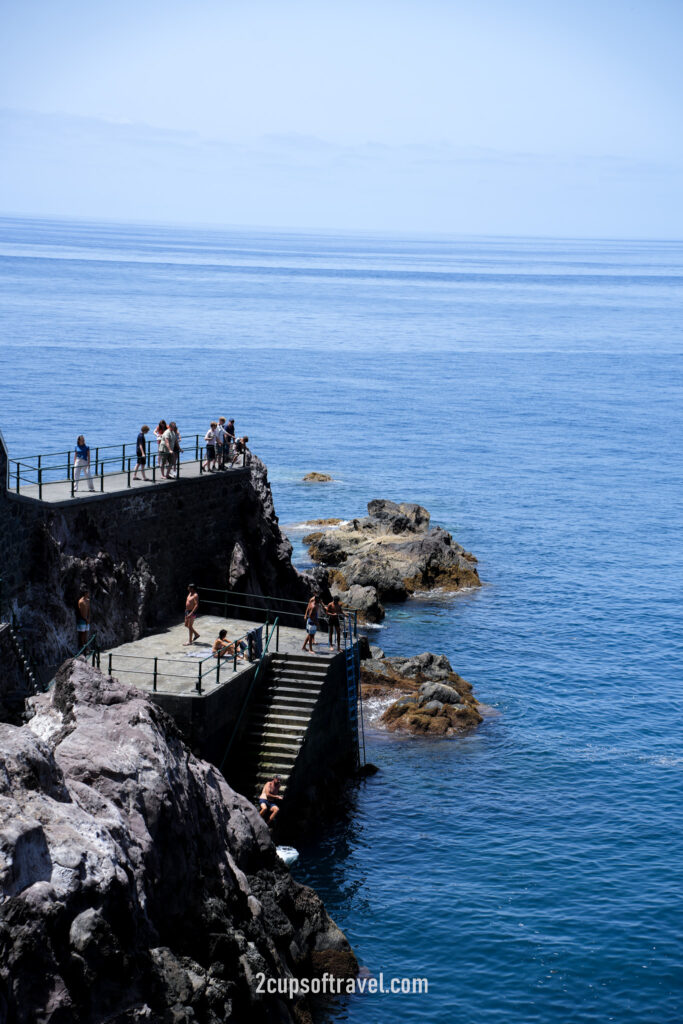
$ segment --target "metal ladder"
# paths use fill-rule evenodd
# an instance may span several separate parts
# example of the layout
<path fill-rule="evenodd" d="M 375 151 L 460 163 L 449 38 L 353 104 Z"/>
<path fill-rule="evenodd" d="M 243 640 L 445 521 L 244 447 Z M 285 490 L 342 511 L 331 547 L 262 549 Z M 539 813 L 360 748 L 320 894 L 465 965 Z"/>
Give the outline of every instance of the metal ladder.
<path fill-rule="evenodd" d="M 364 729 L 362 710 L 362 698 L 360 685 L 359 658 L 357 639 L 357 613 L 345 612 L 344 642 L 347 688 L 347 715 L 352 738 L 354 745 L 356 767 L 357 771 L 366 763 Z"/>

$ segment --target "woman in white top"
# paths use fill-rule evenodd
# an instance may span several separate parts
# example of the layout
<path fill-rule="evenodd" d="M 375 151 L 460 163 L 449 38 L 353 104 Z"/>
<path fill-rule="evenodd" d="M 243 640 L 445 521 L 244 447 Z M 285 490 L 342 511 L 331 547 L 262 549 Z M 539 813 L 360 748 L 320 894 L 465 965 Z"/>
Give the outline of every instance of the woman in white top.
<path fill-rule="evenodd" d="M 217 442 L 216 431 L 217 426 L 216 422 L 211 422 L 210 427 L 206 434 L 204 439 L 206 443 L 206 458 L 205 469 L 210 472 L 214 470 L 216 459 L 216 446 Z"/>

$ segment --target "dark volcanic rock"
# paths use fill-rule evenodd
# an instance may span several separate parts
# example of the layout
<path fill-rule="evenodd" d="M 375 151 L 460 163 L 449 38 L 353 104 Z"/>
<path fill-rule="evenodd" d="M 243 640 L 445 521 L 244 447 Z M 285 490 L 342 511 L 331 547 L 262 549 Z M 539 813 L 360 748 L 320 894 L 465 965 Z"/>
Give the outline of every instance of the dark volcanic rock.
<path fill-rule="evenodd" d="M 361 682 L 363 697 L 380 696 L 397 692 L 403 695 L 386 709 L 381 720 L 388 729 L 404 731 L 418 735 L 423 734 L 447 736 L 471 729 L 483 720 L 472 692 L 472 685 L 454 672 L 446 656 L 426 652 L 412 657 L 374 658 L 361 662 Z"/>
<path fill-rule="evenodd" d="M 356 964 L 347 942 L 313 891 L 296 883 L 277 858 L 268 830 L 250 803 L 232 790 L 214 767 L 193 757 L 183 744 L 171 719 L 134 689 L 105 677 L 79 660 L 61 668 L 53 694 L 35 698 L 36 714 L 27 727 L 0 726 L 0 1023 L 5 1024 L 129 1021 L 223 1024 L 227 1021 L 287 1021 L 306 1018 L 306 1006 L 255 993 L 256 974 L 278 977 L 313 971 L 319 953 L 337 953 L 341 972 L 355 973 Z"/>
<path fill-rule="evenodd" d="M 375 589 L 379 610 L 383 601 L 402 601 L 415 592 L 438 588 L 450 590 L 481 586 L 475 557 L 455 542 L 450 534 L 439 526 L 430 526 L 429 512 L 421 506 L 408 503 L 397 504 L 386 500 L 373 500 L 368 505 L 369 517 L 353 520 L 334 529 L 313 531 L 303 539 L 312 558 L 328 567 L 330 588 L 341 595 L 343 604 L 360 612 L 367 621 L 379 621 L 380 613 L 364 593 L 362 603 L 355 603 L 354 587 Z M 369 615 L 365 606 L 371 606 L 372 610 Z"/>
<path fill-rule="evenodd" d="M 176 617 L 181 618 L 187 583 L 251 594 L 307 600 L 314 582 L 294 568 L 291 561 L 292 546 L 280 530 L 265 465 L 252 454 L 248 474 L 215 474 L 211 480 L 182 479 L 153 487 L 59 506 L 18 504 L 0 496 L 0 524 L 8 512 L 18 522 L 32 557 L 22 565 L 23 581 L 6 595 L 36 664 L 54 666 L 75 652 L 76 630 L 75 608 L 81 583 L 91 591 L 93 623 L 101 647 L 111 647 L 134 640 Z M 255 604 L 253 596 L 243 602 Z"/>

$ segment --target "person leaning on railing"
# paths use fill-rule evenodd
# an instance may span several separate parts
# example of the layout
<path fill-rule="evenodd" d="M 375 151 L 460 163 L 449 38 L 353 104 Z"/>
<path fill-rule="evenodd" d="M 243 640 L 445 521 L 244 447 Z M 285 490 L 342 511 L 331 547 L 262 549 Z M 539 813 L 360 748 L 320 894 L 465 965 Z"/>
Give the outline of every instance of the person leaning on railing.
<path fill-rule="evenodd" d="M 248 451 L 247 444 L 249 440 L 248 436 L 244 436 L 244 437 L 237 439 L 234 446 L 235 454 L 230 465 L 234 465 L 242 456 L 245 456 L 245 462 L 246 460 L 246 455 Z"/>

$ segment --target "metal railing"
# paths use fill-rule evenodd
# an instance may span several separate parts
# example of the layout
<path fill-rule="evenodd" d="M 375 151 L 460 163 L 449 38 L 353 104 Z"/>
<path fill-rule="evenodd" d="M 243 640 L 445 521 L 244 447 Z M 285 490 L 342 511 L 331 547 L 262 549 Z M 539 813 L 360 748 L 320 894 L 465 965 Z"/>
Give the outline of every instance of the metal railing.
<path fill-rule="evenodd" d="M 228 618 L 228 608 L 234 618 L 242 618 L 246 612 L 253 613 L 266 619 L 273 614 L 277 615 L 282 625 L 294 625 L 301 628 L 308 600 L 290 599 L 254 593 L 230 591 L 225 589 L 199 586 L 197 589 L 203 606 L 220 610 L 224 618 Z M 342 609 L 341 616 L 355 640 L 358 636 L 357 611 Z M 322 631 L 328 630 L 329 625 L 328 617 L 321 603 L 318 620 Z"/>
<path fill-rule="evenodd" d="M 106 654 L 105 668 L 109 675 L 115 674 L 117 669 L 127 676 L 142 676 L 147 681 L 151 680 L 153 692 L 164 692 L 163 685 L 165 681 L 172 679 L 185 681 L 196 693 L 201 695 L 205 689 L 213 684 L 218 686 L 232 664 L 232 674 L 237 672 L 239 661 L 254 663 L 260 659 L 259 644 L 255 634 L 262 631 L 263 626 L 248 631 L 237 638 L 226 640 L 232 646 L 232 653 L 227 652 L 217 657 L 211 652 L 197 660 L 196 670 L 190 672 L 173 671 L 181 666 L 189 667 L 188 662 L 177 658 L 148 655 L 136 655 L 115 651 L 111 651 Z M 140 663 L 138 667 L 133 666 L 135 662 Z"/>
<path fill-rule="evenodd" d="M 266 626 L 267 638 L 257 668 L 250 682 L 236 721 L 227 744 L 225 752 L 219 766 L 220 772 L 224 771 L 225 764 L 231 749 L 238 734 L 245 714 L 248 707 L 258 679 L 260 675 L 261 668 L 267 655 L 269 646 L 273 636 L 279 637 L 279 619 L 276 618 L 271 628 L 269 634 Z"/>
<path fill-rule="evenodd" d="M 87 485 L 88 479 L 103 492 L 106 478 L 116 477 L 116 491 L 131 486 L 138 457 L 136 441 L 119 444 L 91 447 L 88 477 L 81 470 L 79 482 L 75 477 L 74 450 L 46 453 L 15 459 L 8 458 L 7 477 L 7 489 L 18 494 L 31 490 L 42 501 L 44 488 L 51 484 L 68 483 L 71 496 L 75 496 L 77 482 Z M 194 433 L 181 438 L 181 448 L 170 466 L 175 476 L 179 479 L 183 453 L 185 465 L 199 463 L 200 476 L 205 472 L 206 455 L 204 434 Z M 249 463 L 250 453 L 247 447 L 235 443 L 230 446 L 220 461 L 224 470 L 245 467 Z M 161 454 L 158 450 L 156 438 L 146 440 L 146 471 L 151 470 L 151 482 L 155 482 L 162 467 Z"/>

